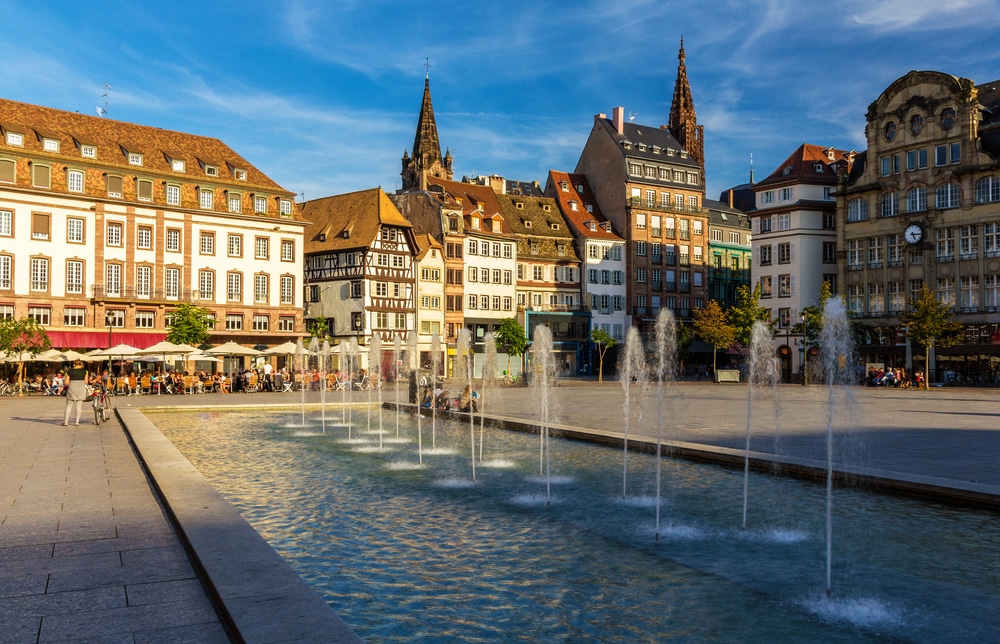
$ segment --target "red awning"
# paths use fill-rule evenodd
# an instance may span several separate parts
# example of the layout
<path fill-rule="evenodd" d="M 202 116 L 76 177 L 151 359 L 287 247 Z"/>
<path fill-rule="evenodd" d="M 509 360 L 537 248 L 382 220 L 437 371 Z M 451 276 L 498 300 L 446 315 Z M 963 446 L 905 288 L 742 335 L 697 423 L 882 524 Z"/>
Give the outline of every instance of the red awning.
<path fill-rule="evenodd" d="M 54 349 L 83 349 L 110 348 L 108 331 L 85 331 L 47 330 L 47 334 Z M 114 345 L 125 343 L 140 349 L 144 349 L 166 339 L 166 333 L 140 333 L 114 330 L 111 339 Z"/>

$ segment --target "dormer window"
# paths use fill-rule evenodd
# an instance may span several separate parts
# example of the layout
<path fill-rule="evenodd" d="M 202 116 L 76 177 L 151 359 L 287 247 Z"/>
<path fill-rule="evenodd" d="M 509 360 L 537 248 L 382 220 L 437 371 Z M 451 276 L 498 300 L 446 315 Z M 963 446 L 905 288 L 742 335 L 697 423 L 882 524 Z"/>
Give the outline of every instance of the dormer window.
<path fill-rule="evenodd" d="M 559 184 L 562 192 L 568 192 L 569 184 L 565 181 L 561 181 Z"/>
<path fill-rule="evenodd" d="M 683 150 L 681 150 L 680 153 L 680 157 L 683 158 L 687 158 L 687 151 Z"/>
<path fill-rule="evenodd" d="M 667 148 L 667 150 L 666 151 L 668 156 L 674 156 L 674 150 L 671 148 Z"/>
<path fill-rule="evenodd" d="M 205 173 L 207 176 L 216 177 L 218 176 L 218 167 L 213 165 L 205 165 Z"/>
<path fill-rule="evenodd" d="M 50 152 L 59 152 L 60 148 L 60 141 L 56 139 L 48 138 L 43 138 L 43 150 Z"/>
<path fill-rule="evenodd" d="M 492 232 L 497 233 L 503 232 L 501 230 L 501 224 L 500 220 L 497 218 L 492 220 Z"/>
<path fill-rule="evenodd" d="M 552 230 L 558 230 L 561 228 L 560 227 L 559 223 L 556 223 L 554 222 L 549 224 Z"/>
<path fill-rule="evenodd" d="M 585 205 L 587 211 L 591 213 L 593 212 L 593 204 L 589 203 L 587 203 L 586 206 Z"/>
<path fill-rule="evenodd" d="M 279 201 L 279 214 L 283 217 L 290 217 L 292 213 L 291 201 L 283 199 Z"/>
<path fill-rule="evenodd" d="M 569 209 L 572 211 L 577 211 L 578 209 L 578 205 L 577 201 L 573 200 L 570 200 L 568 206 L 569 204 Z"/>
<path fill-rule="evenodd" d="M 247 178 L 247 174 L 246 170 L 242 169 L 236 169 L 234 172 L 235 179 L 241 181 L 245 181 Z"/>
<path fill-rule="evenodd" d="M 143 155 L 139 153 L 130 152 L 128 155 L 128 161 L 130 165 L 143 166 Z"/>
<path fill-rule="evenodd" d="M 582 183 L 578 183 L 577 185 L 576 183 L 576 189 L 578 193 L 582 193 L 584 190 L 584 186 Z"/>
<path fill-rule="evenodd" d="M 523 223 L 525 228 L 531 228 L 532 226 L 532 222 L 529 220 L 522 220 Z"/>
<path fill-rule="evenodd" d="M 480 228 L 480 219 L 477 217 L 472 217 L 471 220 L 471 225 L 474 230 L 479 230 Z"/>
<path fill-rule="evenodd" d="M 174 172 L 183 173 L 186 171 L 186 164 L 184 160 L 176 159 L 171 159 L 171 168 Z"/>
<path fill-rule="evenodd" d="M 542 207 L 544 212 L 549 212 L 550 210 L 551 209 L 549 204 L 543 204 L 543 206 Z"/>
<path fill-rule="evenodd" d="M 22 147 L 24 139 L 23 134 L 15 132 L 8 131 L 6 137 L 7 145 Z"/>
<path fill-rule="evenodd" d="M 587 224 L 589 230 L 592 231 L 596 231 L 597 225 L 598 224 L 594 221 L 588 221 Z"/>
<path fill-rule="evenodd" d="M 818 162 L 814 164 L 814 168 L 815 172 L 819 173 L 823 173 L 824 171 L 824 167 L 822 163 Z"/>
<path fill-rule="evenodd" d="M 517 209 L 523 209 L 524 205 L 520 202 L 516 202 L 516 204 L 515 204 Z"/>
<path fill-rule="evenodd" d="M 89 158 L 93 159 L 97 157 L 96 146 L 92 145 L 81 145 L 81 156 L 85 158 Z"/>

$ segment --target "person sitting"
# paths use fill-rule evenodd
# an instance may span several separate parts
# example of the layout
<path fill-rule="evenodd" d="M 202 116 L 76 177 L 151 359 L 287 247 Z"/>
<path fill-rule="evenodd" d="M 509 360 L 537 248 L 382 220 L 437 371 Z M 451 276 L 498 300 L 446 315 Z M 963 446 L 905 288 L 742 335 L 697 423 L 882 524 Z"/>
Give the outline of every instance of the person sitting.
<path fill-rule="evenodd" d="M 459 411 L 464 412 L 478 412 L 478 402 L 476 393 L 471 390 L 471 386 L 466 385 L 459 399 Z"/>
<path fill-rule="evenodd" d="M 432 394 L 430 388 L 425 387 L 424 390 L 423 395 L 421 399 L 420 406 L 424 408 L 430 408 L 433 400 Z"/>
<path fill-rule="evenodd" d="M 451 399 L 448 391 L 444 391 L 438 388 L 438 393 L 435 399 L 435 403 L 438 410 L 447 411 L 451 409 Z"/>

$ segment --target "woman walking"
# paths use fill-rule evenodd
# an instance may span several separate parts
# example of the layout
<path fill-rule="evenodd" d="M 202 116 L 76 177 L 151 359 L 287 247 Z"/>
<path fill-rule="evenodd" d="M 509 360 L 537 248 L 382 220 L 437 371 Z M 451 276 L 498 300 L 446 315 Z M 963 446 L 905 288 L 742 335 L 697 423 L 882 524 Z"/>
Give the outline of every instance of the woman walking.
<path fill-rule="evenodd" d="M 79 425 L 82 404 L 86 397 L 87 393 L 86 383 L 87 371 L 84 369 L 82 360 L 76 360 L 64 378 L 64 382 L 68 387 L 63 426 L 68 426 L 71 412 L 71 407 L 75 402 L 76 410 L 76 414 L 75 425 Z"/>

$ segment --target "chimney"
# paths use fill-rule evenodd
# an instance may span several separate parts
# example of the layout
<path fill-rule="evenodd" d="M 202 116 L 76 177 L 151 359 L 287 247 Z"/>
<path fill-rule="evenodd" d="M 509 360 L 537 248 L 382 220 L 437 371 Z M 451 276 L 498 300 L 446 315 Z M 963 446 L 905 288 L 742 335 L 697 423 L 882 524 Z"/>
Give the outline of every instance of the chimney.
<path fill-rule="evenodd" d="M 734 191 L 731 187 L 728 192 L 729 193 L 728 200 L 728 204 L 730 208 L 733 208 L 734 204 Z"/>
<path fill-rule="evenodd" d="M 614 107 L 613 112 L 612 120 L 615 128 L 619 134 L 623 134 L 624 118 L 624 107 Z"/>
<path fill-rule="evenodd" d="M 594 116 L 595 124 L 596 126 L 596 123 L 603 120 L 607 118 L 607 115 L 604 113 L 599 113 Z"/>

